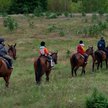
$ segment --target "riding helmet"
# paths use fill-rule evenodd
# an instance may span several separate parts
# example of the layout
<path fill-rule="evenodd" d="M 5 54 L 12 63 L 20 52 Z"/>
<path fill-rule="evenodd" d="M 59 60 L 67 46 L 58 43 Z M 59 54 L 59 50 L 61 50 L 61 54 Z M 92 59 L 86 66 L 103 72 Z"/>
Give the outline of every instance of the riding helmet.
<path fill-rule="evenodd" d="M 40 44 L 41 46 L 45 46 L 45 42 L 43 40 Z"/>
<path fill-rule="evenodd" d="M 81 40 L 78 42 L 81 44 L 84 42 Z"/>

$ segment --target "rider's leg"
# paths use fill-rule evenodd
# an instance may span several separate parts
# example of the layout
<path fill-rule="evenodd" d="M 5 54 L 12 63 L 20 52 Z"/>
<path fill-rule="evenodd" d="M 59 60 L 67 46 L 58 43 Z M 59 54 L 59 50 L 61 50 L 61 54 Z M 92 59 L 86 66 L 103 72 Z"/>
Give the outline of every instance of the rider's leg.
<path fill-rule="evenodd" d="M 87 63 L 87 61 L 88 55 L 86 54 L 84 54 L 84 62 Z"/>
<path fill-rule="evenodd" d="M 48 54 L 49 61 L 50 59 L 51 67 L 53 67 L 54 66 L 52 57 L 49 55 Z"/>
<path fill-rule="evenodd" d="M 12 61 L 12 58 L 10 56 L 6 55 L 3 57 L 8 61 L 9 65 L 9 68 L 13 68 L 12 63 L 13 65 Z"/>

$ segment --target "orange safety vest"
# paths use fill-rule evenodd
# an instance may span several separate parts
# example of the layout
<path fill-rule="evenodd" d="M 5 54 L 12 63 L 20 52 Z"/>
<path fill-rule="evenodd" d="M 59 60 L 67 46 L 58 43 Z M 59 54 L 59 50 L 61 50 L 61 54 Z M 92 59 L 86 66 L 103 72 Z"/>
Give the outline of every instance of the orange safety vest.
<path fill-rule="evenodd" d="M 40 51 L 39 51 L 41 55 L 46 55 L 46 57 L 49 53 L 48 49 L 46 47 L 42 46 L 40 47 Z"/>
<path fill-rule="evenodd" d="M 79 44 L 77 47 L 77 53 L 79 53 L 83 55 L 84 55 L 85 51 L 84 46 L 83 46 Z"/>

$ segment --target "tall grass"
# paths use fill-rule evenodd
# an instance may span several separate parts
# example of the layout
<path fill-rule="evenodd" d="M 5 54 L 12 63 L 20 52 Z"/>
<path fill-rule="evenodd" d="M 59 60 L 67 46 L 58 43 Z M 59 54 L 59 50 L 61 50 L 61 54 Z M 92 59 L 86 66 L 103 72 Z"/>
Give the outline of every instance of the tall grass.
<path fill-rule="evenodd" d="M 106 93 L 107 95 L 108 91 L 108 79 L 107 75 L 108 75 L 107 71 L 103 65 L 103 69 L 101 69 L 92 74 L 91 73 L 92 58 L 90 56 L 86 69 L 86 73 L 84 76 L 80 76 L 81 72 L 81 68 L 77 71 L 78 75 L 77 77 L 72 77 L 71 75 L 71 71 L 69 57 L 72 54 L 76 52 L 76 47 L 79 41 L 79 40 L 83 40 L 85 43 L 85 47 L 89 47 L 87 46 L 92 45 L 94 46 L 94 50 L 96 50 L 96 43 L 98 39 L 98 37 L 89 37 L 85 38 L 79 35 L 79 36 L 75 35 L 74 30 L 79 29 L 77 28 L 83 27 L 89 24 L 91 19 L 88 18 L 89 22 L 85 23 L 82 22 L 80 17 L 76 17 L 68 19 L 66 18 L 47 19 L 45 18 L 37 18 L 33 19 L 35 28 L 30 29 L 28 25 L 28 21 L 22 16 L 16 16 L 14 17 L 19 24 L 19 28 L 14 32 L 10 34 L 6 32 L 2 24 L 3 20 L 4 19 L 0 19 L 0 34 L 5 38 L 6 42 L 5 44 L 17 43 L 17 59 L 14 63 L 14 69 L 12 73 L 12 75 L 10 79 L 10 84 L 9 88 L 5 88 L 5 84 L 3 79 L 1 77 L 0 80 L 0 108 L 83 108 L 85 107 L 86 97 L 90 95 L 95 87 L 100 90 Z M 48 82 L 45 81 L 45 74 L 42 78 L 41 86 L 37 86 L 35 81 L 34 70 L 33 66 L 34 58 L 39 56 L 39 47 L 40 43 L 42 40 L 46 42 L 46 46 L 48 47 L 49 51 L 54 51 L 58 50 L 58 63 L 51 72 L 50 76 L 50 81 Z M 49 25 L 55 25 L 54 30 L 51 30 L 51 32 L 46 33 L 46 29 L 47 31 Z M 66 32 L 65 36 L 60 36 L 58 33 L 57 28 Z M 108 38 L 106 37 L 105 37 L 107 41 Z"/>

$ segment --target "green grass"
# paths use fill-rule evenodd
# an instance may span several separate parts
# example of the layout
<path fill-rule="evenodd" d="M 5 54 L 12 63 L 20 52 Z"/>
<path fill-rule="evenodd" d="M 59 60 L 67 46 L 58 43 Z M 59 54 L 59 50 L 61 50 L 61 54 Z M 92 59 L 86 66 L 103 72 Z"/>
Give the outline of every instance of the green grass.
<path fill-rule="evenodd" d="M 81 18 L 69 18 L 71 19 L 65 18 L 49 19 L 39 18 L 35 18 L 34 28 L 30 28 L 25 17 L 16 17 L 17 22 L 19 23 L 19 27 L 17 31 L 9 32 L 3 27 L 2 23 L 3 19 L 0 19 L 0 29 L 1 33 L 0 34 L 4 37 L 6 41 L 6 46 L 8 43 L 11 44 L 17 43 L 17 59 L 14 63 L 14 69 L 11 76 L 10 81 L 10 86 L 9 88 L 5 88 L 4 81 L 1 77 L 0 80 L 0 108 L 83 108 L 85 107 L 85 103 L 87 96 L 91 95 L 94 88 L 96 88 L 108 95 L 108 75 L 107 71 L 104 65 L 103 69 L 98 70 L 100 71 L 95 71 L 95 73 L 91 73 L 91 58 L 89 58 L 88 64 L 86 68 L 86 75 L 81 76 L 80 74 L 81 72 L 81 68 L 77 71 L 78 75 L 77 77 L 72 77 L 71 74 L 70 63 L 69 59 L 66 54 L 67 50 L 70 50 L 72 54 L 76 51 L 76 47 L 80 39 L 84 40 L 86 47 L 86 49 L 89 45 L 93 45 L 95 50 L 96 48 L 96 44 L 99 38 L 91 37 L 88 38 L 80 36 L 76 36 L 74 33 L 74 30 L 83 26 L 86 26 L 85 23 L 81 22 Z M 42 81 L 40 86 L 37 86 L 35 82 L 34 70 L 33 65 L 33 59 L 38 56 L 39 45 L 41 41 L 45 41 L 47 46 L 50 51 L 57 51 L 58 49 L 58 63 L 51 72 L 50 77 L 50 81 L 49 83 L 45 81 L 45 76 L 42 77 Z M 47 27 L 48 29 L 49 24 L 54 24 L 59 28 L 65 30 L 66 33 L 65 36 L 61 37 L 58 32 L 47 32 Z M 105 37 L 107 42 L 108 37 Z"/>

